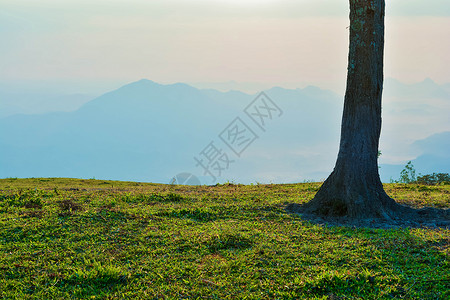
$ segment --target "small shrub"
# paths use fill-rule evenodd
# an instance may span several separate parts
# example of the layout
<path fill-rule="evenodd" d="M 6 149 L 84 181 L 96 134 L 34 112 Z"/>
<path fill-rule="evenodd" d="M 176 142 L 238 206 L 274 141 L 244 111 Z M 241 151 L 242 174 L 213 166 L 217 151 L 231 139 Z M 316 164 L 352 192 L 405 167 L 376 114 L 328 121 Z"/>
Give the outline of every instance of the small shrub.
<path fill-rule="evenodd" d="M 411 183 L 415 183 L 417 179 L 416 176 L 416 172 L 414 166 L 410 160 L 406 165 L 404 169 L 401 171 L 400 176 L 399 183 L 405 183 L 409 184 Z"/>
<path fill-rule="evenodd" d="M 417 180 L 416 173 L 414 166 L 411 161 L 409 161 L 404 168 L 400 173 L 400 178 L 397 180 L 395 180 L 391 179 L 391 183 L 403 183 L 407 184 L 416 183 Z"/>
<path fill-rule="evenodd" d="M 431 174 L 421 175 L 417 177 L 417 183 L 420 184 L 428 185 L 445 184 L 450 184 L 450 175 L 447 173 L 433 173 Z"/>
<path fill-rule="evenodd" d="M 398 183 L 413 184 L 413 183 L 425 185 L 450 184 L 450 175 L 447 173 L 435 173 L 423 175 L 419 174 L 416 178 L 416 171 L 411 161 L 410 160 L 401 172 L 399 180 L 392 180 L 391 178 L 391 183 Z"/>

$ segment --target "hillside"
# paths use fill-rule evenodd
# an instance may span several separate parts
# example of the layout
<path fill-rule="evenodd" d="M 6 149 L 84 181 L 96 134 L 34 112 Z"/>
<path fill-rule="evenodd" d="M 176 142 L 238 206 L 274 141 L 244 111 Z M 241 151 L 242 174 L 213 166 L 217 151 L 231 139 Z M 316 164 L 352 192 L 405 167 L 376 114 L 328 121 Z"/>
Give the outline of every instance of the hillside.
<path fill-rule="evenodd" d="M 449 249 L 450 233 L 448 229 L 419 228 L 393 229 L 374 229 L 335 227 L 311 224 L 285 210 L 286 203 L 302 203 L 312 198 L 320 184 L 316 183 L 273 185 L 235 185 L 231 184 L 193 187 L 129 182 L 51 178 L 19 179 L 0 179 L 0 297 L 7 299 L 107 299 L 116 298 L 139 299 L 191 298 L 234 299 L 349 299 L 445 299 L 449 297 Z M 416 207 L 431 206 L 449 208 L 450 186 L 388 185 L 386 191 L 401 203 Z"/>

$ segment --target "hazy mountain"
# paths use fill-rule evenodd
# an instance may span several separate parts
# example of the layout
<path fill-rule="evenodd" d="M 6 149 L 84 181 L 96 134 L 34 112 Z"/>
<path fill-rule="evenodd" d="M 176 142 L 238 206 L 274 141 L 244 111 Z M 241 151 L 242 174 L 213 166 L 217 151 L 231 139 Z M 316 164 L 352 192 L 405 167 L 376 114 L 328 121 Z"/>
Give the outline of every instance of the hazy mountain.
<path fill-rule="evenodd" d="M 421 82 L 413 84 L 405 84 L 393 79 L 387 79 L 385 83 L 383 103 L 383 126 L 380 145 L 383 153 L 380 160 L 382 162 L 380 173 L 382 181 L 387 182 L 391 179 L 398 179 L 401 171 L 409 160 L 412 161 L 418 173 L 426 174 L 436 172 L 450 173 L 449 156 L 450 151 L 448 131 L 450 131 L 449 113 L 450 109 L 450 92 L 449 85 L 440 85 L 428 78 Z"/>
<path fill-rule="evenodd" d="M 450 172 L 450 131 L 444 132 L 433 135 L 425 139 L 417 141 L 412 144 L 412 147 L 418 150 L 420 154 L 413 162 L 418 172 L 423 174 L 427 174 L 435 172 L 441 172 L 445 173 Z"/>
<path fill-rule="evenodd" d="M 432 154 L 438 156 L 450 158 L 450 131 L 438 133 L 431 136 L 425 139 L 419 140 L 413 143 L 412 147 L 421 154 Z"/>
<path fill-rule="evenodd" d="M 427 78 L 421 82 L 412 84 L 405 84 L 395 79 L 391 78 L 386 78 L 384 85 L 384 97 L 392 97 L 413 98 L 417 99 L 430 98 L 441 98 L 450 99 L 450 94 L 447 87 L 444 85 L 440 85 L 436 83 L 431 79 Z"/>
<path fill-rule="evenodd" d="M 447 83 L 441 86 L 444 88 L 449 94 L 450 92 L 450 83 Z"/>
<path fill-rule="evenodd" d="M 51 81 L 35 80 L 8 80 L 2 79 L 0 82 L 0 118 L 15 114 L 38 114 L 63 111 L 67 112 L 76 110 L 97 96 L 123 85 L 123 82 L 119 82 L 114 80 L 67 80 L 63 79 Z"/>
<path fill-rule="evenodd" d="M 93 96 L 85 94 L 55 94 L 51 93 L 19 92 L 12 92 L 0 91 L 0 118 L 16 114 L 38 114 L 50 112 L 65 111 L 73 111 L 79 108 L 84 104 L 91 100 Z"/>
<path fill-rule="evenodd" d="M 450 173 L 450 131 L 435 134 L 424 139 L 416 141 L 410 145 L 411 149 L 419 154 L 416 158 L 411 160 L 415 168 L 417 174 L 430 174 L 434 172 L 439 173 Z M 381 177 L 384 182 L 389 182 L 391 178 L 394 179 L 398 179 L 401 171 L 407 163 L 405 161 L 403 164 L 391 165 L 387 164 L 381 165 L 380 174 Z"/>
<path fill-rule="evenodd" d="M 254 182 L 296 182 L 309 179 L 322 180 L 332 171 L 338 148 L 343 99 L 335 93 L 310 86 L 303 89 L 287 89 L 276 87 L 266 90 L 265 102 L 253 102 L 259 94 L 248 94 L 237 91 L 222 92 L 211 89 L 201 90 L 185 84 L 162 85 L 148 80 L 140 80 L 98 97 L 72 112 L 59 112 L 31 115 L 13 115 L 0 119 L 0 177 L 77 177 L 147 181 L 167 183 L 175 175 L 182 172 L 190 172 L 200 177 L 203 183 L 209 184 L 214 182 L 196 162 L 193 157 L 201 158 L 211 144 L 228 156 L 228 167 L 221 171 L 217 181 Z M 419 158 L 429 165 L 442 163 L 442 156 L 437 156 L 436 149 L 446 149 L 442 143 L 443 137 L 418 142 L 410 147 L 424 158 Z M 253 142 L 238 155 L 226 144 L 233 139 L 233 122 L 237 117 L 253 134 Z M 396 178 L 403 164 L 387 163 L 380 168 L 383 178 L 388 181 L 390 177 Z M 389 152 L 383 152 L 382 160 L 390 156 Z M 258 125 L 261 120 L 265 121 L 264 126 Z M 424 143 L 436 146 L 425 147 Z"/>
<path fill-rule="evenodd" d="M 300 90 L 271 89 L 266 92 L 283 111 L 283 115 L 265 132 L 260 129 L 242 111 L 257 96 L 236 92 L 224 93 L 212 90 L 200 90 L 184 84 L 161 85 L 148 80 L 141 80 L 99 97 L 87 103 L 75 112 L 64 112 L 35 115 L 15 115 L 0 119 L 0 138 L 1 142 L 0 177 L 16 176 L 20 177 L 55 176 L 107 178 L 167 182 L 173 175 L 186 170 L 202 175 L 202 168 L 196 168 L 194 159 L 212 140 L 223 148 L 228 147 L 217 137 L 234 118 L 241 117 L 258 136 L 258 140 L 249 147 L 241 158 L 233 155 L 234 162 L 220 180 L 254 181 L 283 176 L 274 175 L 254 176 L 255 173 L 279 172 L 287 159 L 293 164 L 293 156 L 298 161 L 307 160 L 307 152 L 301 154 L 301 145 L 319 145 L 337 135 L 335 124 L 339 121 L 341 98 L 329 92 L 311 88 Z M 234 154 L 228 149 L 230 157 Z M 302 172 L 300 164 L 298 174 Z"/>

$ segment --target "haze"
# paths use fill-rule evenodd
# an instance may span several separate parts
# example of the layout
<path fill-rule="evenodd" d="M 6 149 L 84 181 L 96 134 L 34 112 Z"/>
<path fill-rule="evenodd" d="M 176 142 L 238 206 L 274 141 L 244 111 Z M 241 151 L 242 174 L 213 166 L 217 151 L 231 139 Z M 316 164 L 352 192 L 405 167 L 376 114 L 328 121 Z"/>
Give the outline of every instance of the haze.
<path fill-rule="evenodd" d="M 198 84 L 234 81 L 242 83 L 258 83 L 266 86 L 302 87 L 312 84 L 343 94 L 345 86 L 346 64 L 348 41 L 348 0 L 259 1 L 243 0 L 177 1 L 173 0 L 157 1 L 44 1 L 2 0 L 0 16 L 0 37 L 2 41 L 0 69 L 0 80 L 9 83 L 29 81 L 45 82 L 50 88 L 69 83 L 72 88 L 76 85 L 79 93 L 89 90 L 100 91 L 143 78 L 163 83 L 184 82 Z M 386 75 L 408 83 L 417 82 L 429 77 L 438 83 L 450 82 L 449 60 L 450 46 L 450 3 L 445 0 L 417 1 L 395 0 L 387 2 L 386 47 Z"/>

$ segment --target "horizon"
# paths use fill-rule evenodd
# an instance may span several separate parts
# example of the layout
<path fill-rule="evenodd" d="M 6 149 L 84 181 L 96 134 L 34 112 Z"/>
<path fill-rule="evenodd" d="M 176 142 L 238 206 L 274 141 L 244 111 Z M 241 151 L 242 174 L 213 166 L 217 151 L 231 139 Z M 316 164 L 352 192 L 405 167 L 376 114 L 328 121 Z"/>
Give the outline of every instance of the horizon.
<path fill-rule="evenodd" d="M 2 91 L 14 94 L 27 93 L 63 95 L 82 94 L 89 96 L 91 100 L 101 95 L 115 90 L 129 84 L 143 80 L 147 80 L 162 85 L 186 84 L 197 89 L 213 89 L 221 92 L 238 91 L 249 95 L 253 95 L 264 90 L 280 87 L 280 88 L 293 90 L 298 89 L 303 89 L 309 87 L 315 87 L 335 93 L 343 97 L 345 94 L 345 90 L 340 92 L 335 89 L 329 88 L 320 85 L 310 84 L 297 85 L 294 83 L 274 84 L 258 82 L 249 82 L 232 80 L 224 81 L 185 82 L 179 81 L 168 82 L 158 81 L 151 78 L 139 78 L 139 79 L 128 81 L 114 81 L 108 82 L 102 81 L 99 85 L 95 85 L 91 82 L 77 81 L 76 82 L 60 80 L 51 80 L 47 81 L 37 80 L 19 80 L 15 81 L 5 80 L 0 80 L 0 92 Z M 384 83 L 394 81 L 406 85 L 414 85 L 426 82 L 430 80 L 434 83 L 443 87 L 450 86 L 450 81 L 441 83 L 426 75 L 423 79 L 416 81 L 403 81 L 397 78 L 391 77 L 384 77 Z"/>

